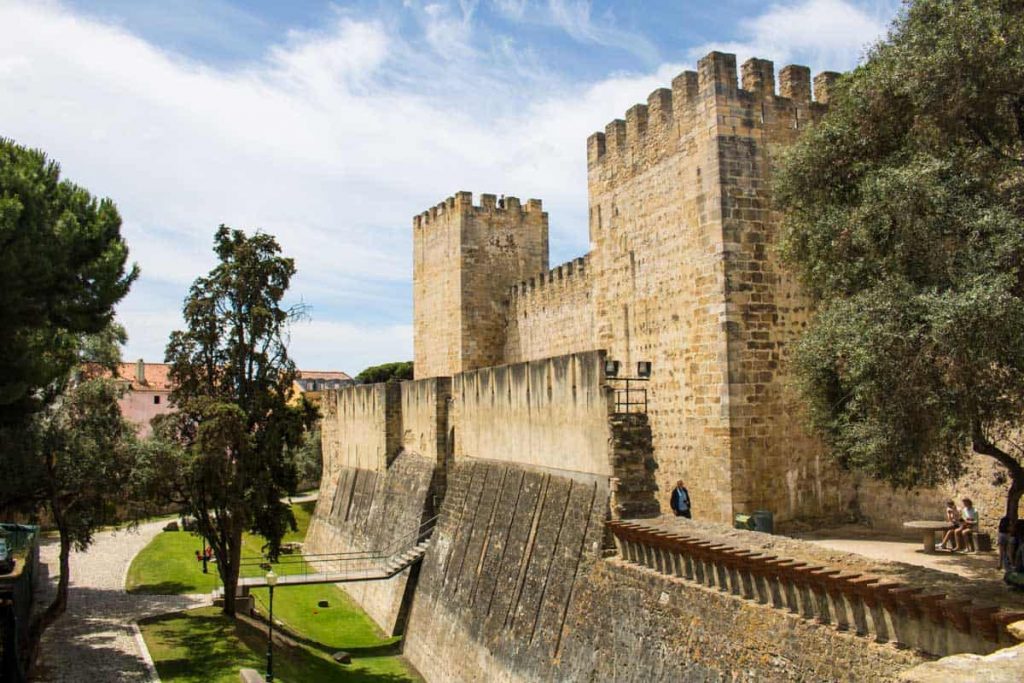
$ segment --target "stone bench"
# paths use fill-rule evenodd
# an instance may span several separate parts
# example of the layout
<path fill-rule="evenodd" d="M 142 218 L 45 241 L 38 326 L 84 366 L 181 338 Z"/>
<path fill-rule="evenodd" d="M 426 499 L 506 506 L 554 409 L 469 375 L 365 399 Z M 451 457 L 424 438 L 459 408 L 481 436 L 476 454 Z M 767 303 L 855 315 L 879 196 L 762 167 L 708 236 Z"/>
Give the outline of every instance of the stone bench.
<path fill-rule="evenodd" d="M 243 683 L 264 683 L 265 678 L 263 674 L 251 668 L 243 668 L 239 670 L 240 681 Z"/>

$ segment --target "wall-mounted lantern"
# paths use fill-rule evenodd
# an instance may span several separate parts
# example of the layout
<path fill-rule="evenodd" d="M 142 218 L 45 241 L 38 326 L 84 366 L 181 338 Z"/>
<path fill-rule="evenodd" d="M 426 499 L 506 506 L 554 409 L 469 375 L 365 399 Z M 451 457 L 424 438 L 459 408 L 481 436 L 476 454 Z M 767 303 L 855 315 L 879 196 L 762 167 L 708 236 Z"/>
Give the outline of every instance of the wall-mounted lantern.
<path fill-rule="evenodd" d="M 649 361 L 639 361 L 637 364 L 637 376 L 640 378 L 648 378 L 651 376 L 652 368 L 652 363 Z"/>
<path fill-rule="evenodd" d="M 616 360 L 612 360 L 606 359 L 604 363 L 604 370 L 605 376 L 609 378 L 613 378 L 617 376 L 619 371 L 620 366 L 620 362 Z"/>

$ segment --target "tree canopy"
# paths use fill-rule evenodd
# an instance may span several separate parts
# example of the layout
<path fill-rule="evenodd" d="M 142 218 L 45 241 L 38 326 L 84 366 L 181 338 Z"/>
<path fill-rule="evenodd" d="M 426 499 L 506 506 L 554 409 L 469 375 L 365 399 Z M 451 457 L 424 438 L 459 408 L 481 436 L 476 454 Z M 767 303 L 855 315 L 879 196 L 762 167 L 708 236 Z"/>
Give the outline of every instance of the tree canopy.
<path fill-rule="evenodd" d="M 919 0 L 906 4 L 886 39 L 871 50 L 864 64 L 838 81 L 828 114 L 786 154 L 775 178 L 775 198 L 784 213 L 782 251 L 816 302 L 817 317 L 794 351 L 795 367 L 815 425 L 841 463 L 903 487 L 934 484 L 961 474 L 969 450 L 996 458 L 1011 476 L 1006 512 L 1015 518 L 1024 482 L 1020 430 L 1024 406 L 1024 120 L 1024 4 L 1007 0 Z"/>
<path fill-rule="evenodd" d="M 285 531 L 296 523 L 283 497 L 295 491 L 298 473 L 289 452 L 300 445 L 305 428 L 313 422 L 317 413 L 308 403 L 288 405 L 296 370 L 286 348 L 289 323 L 302 313 L 301 308 L 284 308 L 281 304 L 295 271 L 293 260 L 280 255 L 280 247 L 272 236 L 260 232 L 251 236 L 221 225 L 215 235 L 215 250 L 219 263 L 207 276 L 196 279 L 183 306 L 186 329 L 172 333 L 165 355 L 174 387 L 170 397 L 177 410 L 157 424 L 157 433 L 174 447 L 151 450 L 154 472 L 163 472 L 186 512 L 196 518 L 199 531 L 207 538 L 217 558 L 217 567 L 225 586 L 225 612 L 233 615 L 243 530 L 257 532 L 267 540 L 271 555 L 275 555 Z"/>
<path fill-rule="evenodd" d="M 393 362 L 367 367 L 355 377 L 356 382 L 365 384 L 407 380 L 413 379 L 414 370 L 412 361 L 406 361 L 402 362 Z"/>
<path fill-rule="evenodd" d="M 88 191 L 60 177 L 60 166 L 40 151 L 27 149 L 0 137 L 0 309 L 0 426 L 17 423 L 41 408 L 60 391 L 53 390 L 78 362 L 77 345 L 79 336 L 97 334 L 112 323 L 114 305 L 124 297 L 139 271 L 127 267 L 128 249 L 120 233 L 121 218 L 111 199 L 96 200 Z"/>
<path fill-rule="evenodd" d="M 47 508 L 59 532 L 61 570 L 56 597 L 37 626 L 45 626 L 66 608 L 71 547 L 87 548 L 97 527 L 115 520 L 119 500 L 109 494 L 127 485 L 134 469 L 132 429 L 123 421 L 117 401 L 123 387 L 108 376 L 119 358 L 119 344 L 124 342 L 124 330 L 113 323 L 114 306 L 125 296 L 139 271 L 127 267 L 128 249 L 120 233 L 121 218 L 110 199 L 96 200 L 88 191 L 60 178 L 60 167 L 41 153 L 0 137 L 0 452 L 3 474 L 0 478 L 0 508 L 32 513 Z M 106 377 L 93 371 L 106 367 Z"/>

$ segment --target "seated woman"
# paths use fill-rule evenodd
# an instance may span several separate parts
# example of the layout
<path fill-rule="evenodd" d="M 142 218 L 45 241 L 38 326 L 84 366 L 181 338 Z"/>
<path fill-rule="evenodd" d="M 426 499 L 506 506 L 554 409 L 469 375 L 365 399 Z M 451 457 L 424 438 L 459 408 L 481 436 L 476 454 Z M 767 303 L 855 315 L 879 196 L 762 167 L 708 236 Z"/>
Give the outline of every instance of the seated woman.
<path fill-rule="evenodd" d="M 951 549 L 950 540 L 955 540 L 954 535 L 960 524 L 959 519 L 960 515 L 955 505 L 954 501 L 950 500 L 946 502 L 945 514 L 948 526 L 943 537 L 941 544 L 941 549 Z"/>
<path fill-rule="evenodd" d="M 956 541 L 956 551 L 967 551 L 969 543 L 973 548 L 972 534 L 978 529 L 979 516 L 977 510 L 973 508 L 973 503 L 968 497 L 962 500 L 964 507 L 961 511 L 961 519 L 959 527 L 954 533 Z"/>

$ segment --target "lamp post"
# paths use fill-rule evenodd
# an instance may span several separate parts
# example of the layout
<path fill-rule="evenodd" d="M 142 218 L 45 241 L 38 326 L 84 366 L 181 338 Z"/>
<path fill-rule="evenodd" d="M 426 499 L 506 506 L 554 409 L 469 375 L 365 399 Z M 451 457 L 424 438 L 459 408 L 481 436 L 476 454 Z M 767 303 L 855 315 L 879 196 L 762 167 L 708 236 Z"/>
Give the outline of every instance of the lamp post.
<path fill-rule="evenodd" d="M 208 563 L 207 548 L 207 544 L 205 536 L 202 536 L 202 555 L 201 559 L 202 563 L 202 570 L 204 574 L 208 574 Z"/>
<path fill-rule="evenodd" d="M 273 616 L 273 604 L 274 588 L 277 582 L 277 576 L 271 569 L 266 576 L 266 581 L 269 588 L 269 615 L 268 622 L 269 626 L 268 635 L 267 658 L 267 671 L 265 680 L 268 682 L 273 682 L 273 646 L 272 642 L 274 625 Z"/>

